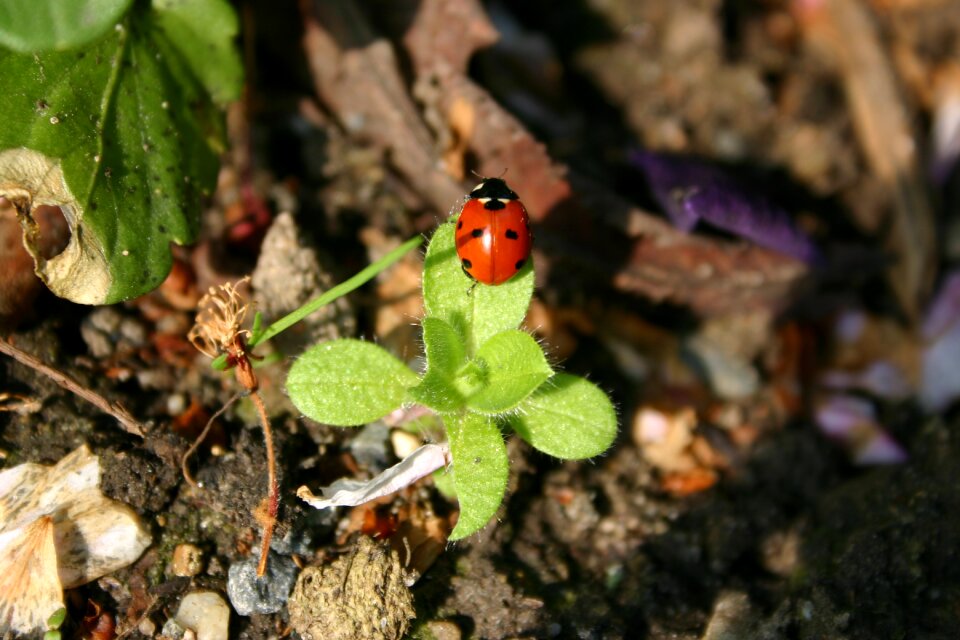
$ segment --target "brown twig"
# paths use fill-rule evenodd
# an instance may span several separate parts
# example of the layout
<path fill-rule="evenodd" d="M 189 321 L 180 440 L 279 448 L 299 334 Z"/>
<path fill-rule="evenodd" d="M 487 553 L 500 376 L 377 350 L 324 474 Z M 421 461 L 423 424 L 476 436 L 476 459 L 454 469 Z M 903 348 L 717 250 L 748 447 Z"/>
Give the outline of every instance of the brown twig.
<path fill-rule="evenodd" d="M 268 470 L 268 493 L 265 513 L 261 513 L 261 523 L 263 530 L 260 558 L 257 571 L 257 576 L 262 578 L 266 571 L 271 540 L 276 523 L 279 504 L 279 488 L 276 476 L 274 445 L 270 422 L 263 401 L 255 390 L 250 395 L 258 413 L 264 433 L 264 438 L 266 447 Z"/>
<path fill-rule="evenodd" d="M 44 363 L 32 355 L 16 347 L 6 339 L 0 338 L 0 351 L 21 363 L 48 377 L 65 389 L 79 396 L 113 417 L 120 423 L 121 428 L 127 432 L 144 438 L 145 432 L 143 425 L 138 421 L 119 403 L 110 401 L 92 390 L 85 387 L 66 374 Z"/>
<path fill-rule="evenodd" d="M 206 437 L 208 433 L 215 421 L 220 416 L 238 399 L 242 396 L 242 392 L 238 392 L 233 396 L 216 412 L 211 416 L 203 430 L 183 456 L 181 463 L 181 467 L 184 478 L 195 488 L 200 487 L 190 472 L 188 464 L 189 460 Z"/>

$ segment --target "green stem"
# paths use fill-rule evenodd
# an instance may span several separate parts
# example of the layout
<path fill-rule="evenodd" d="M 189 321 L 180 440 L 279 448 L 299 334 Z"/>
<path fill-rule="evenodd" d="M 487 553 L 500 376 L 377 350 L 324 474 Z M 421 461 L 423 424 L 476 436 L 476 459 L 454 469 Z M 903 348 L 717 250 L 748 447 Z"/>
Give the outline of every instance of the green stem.
<path fill-rule="evenodd" d="M 317 298 L 273 323 L 265 331 L 259 332 L 259 320 L 255 319 L 253 336 L 247 345 L 250 349 L 258 344 L 274 337 L 306 317 L 323 306 L 332 302 L 338 298 L 351 292 L 364 284 L 398 260 L 404 255 L 421 244 L 423 240 L 423 236 L 417 236 L 407 241 L 376 262 L 370 265 L 347 280 L 335 286 Z M 222 354 L 210 364 L 214 369 L 221 370 L 226 369 L 226 354 Z"/>
<path fill-rule="evenodd" d="M 254 335 L 247 345 L 252 348 L 258 344 L 274 337 L 325 305 L 358 288 L 367 282 L 422 243 L 423 237 L 417 236 L 407 241 L 374 263 L 365 268 L 347 280 L 333 287 L 317 298 L 273 323 L 268 328 L 258 335 Z"/>

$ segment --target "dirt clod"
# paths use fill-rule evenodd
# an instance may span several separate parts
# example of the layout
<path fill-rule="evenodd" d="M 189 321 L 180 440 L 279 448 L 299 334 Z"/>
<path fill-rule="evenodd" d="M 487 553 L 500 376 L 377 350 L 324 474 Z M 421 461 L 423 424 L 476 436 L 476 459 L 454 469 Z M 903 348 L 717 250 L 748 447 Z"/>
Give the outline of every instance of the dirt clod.
<path fill-rule="evenodd" d="M 363 536 L 354 551 L 338 559 L 329 566 L 308 568 L 303 571 L 288 605 L 291 624 L 297 632 L 306 638 L 333 640 L 397 640 L 405 635 L 410 619 L 415 617 L 412 595 L 404 583 L 404 576 L 397 553 Z"/>

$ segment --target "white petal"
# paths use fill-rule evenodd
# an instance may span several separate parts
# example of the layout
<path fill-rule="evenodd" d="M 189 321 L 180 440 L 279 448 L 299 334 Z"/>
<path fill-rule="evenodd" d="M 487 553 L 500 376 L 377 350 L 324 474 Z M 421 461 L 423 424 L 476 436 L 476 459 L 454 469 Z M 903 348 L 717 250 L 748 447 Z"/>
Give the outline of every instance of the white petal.
<path fill-rule="evenodd" d="M 305 486 L 300 487 L 296 495 L 315 508 L 322 509 L 340 506 L 356 506 L 393 493 L 409 485 L 443 467 L 451 461 L 448 445 L 427 444 L 419 448 L 399 463 L 387 469 L 377 476 L 368 481 L 360 481 L 349 479 L 339 479 L 329 486 L 321 488 L 322 498 L 317 497 Z"/>

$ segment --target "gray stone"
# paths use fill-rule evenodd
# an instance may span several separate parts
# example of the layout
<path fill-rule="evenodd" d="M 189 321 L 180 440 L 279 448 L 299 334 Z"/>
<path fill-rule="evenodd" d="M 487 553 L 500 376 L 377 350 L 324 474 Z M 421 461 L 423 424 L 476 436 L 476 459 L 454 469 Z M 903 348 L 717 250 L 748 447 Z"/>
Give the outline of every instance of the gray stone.
<path fill-rule="evenodd" d="M 233 608 L 241 615 L 262 614 L 274 613 L 283 608 L 296 581 L 299 570 L 294 562 L 290 558 L 271 553 L 266 573 L 261 579 L 256 576 L 258 560 L 255 556 L 231 565 L 228 572 L 227 592 Z"/>

